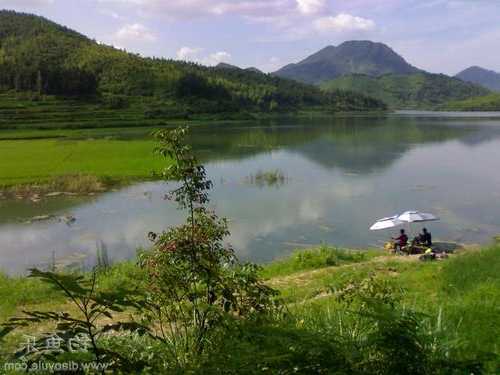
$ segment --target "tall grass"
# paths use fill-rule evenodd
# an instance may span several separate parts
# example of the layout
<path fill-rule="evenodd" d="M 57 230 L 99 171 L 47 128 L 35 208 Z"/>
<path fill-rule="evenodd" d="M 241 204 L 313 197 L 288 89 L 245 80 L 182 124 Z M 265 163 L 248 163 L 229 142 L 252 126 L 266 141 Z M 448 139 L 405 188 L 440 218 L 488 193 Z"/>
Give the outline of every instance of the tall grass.
<path fill-rule="evenodd" d="M 499 365 L 500 362 L 500 246 L 496 246 L 469 253 L 452 259 L 444 265 L 440 277 L 441 304 L 446 318 L 455 328 L 455 335 L 460 342 L 460 346 L 464 352 L 471 353 L 489 352 L 497 355 Z"/>
<path fill-rule="evenodd" d="M 277 260 L 265 266 L 262 272 L 262 276 L 266 278 L 288 275 L 297 272 L 336 266 L 353 263 L 357 263 L 365 261 L 382 254 L 381 252 L 373 250 L 360 251 L 324 246 L 317 247 L 319 248 L 304 250 L 298 250 L 285 259 Z"/>
<path fill-rule="evenodd" d="M 266 266 L 262 273 L 272 280 L 295 275 L 280 290 L 300 289 L 301 293 L 292 296 L 283 312 L 262 321 L 227 321 L 230 331 L 210 338 L 211 345 L 206 355 L 182 370 L 168 367 L 165 362 L 167 349 L 143 337 L 122 336 L 106 338 L 110 347 L 125 348 L 127 355 L 150 359 L 156 373 L 171 371 L 188 371 L 194 374 L 218 373 L 279 374 L 297 373 L 302 374 L 320 373 L 359 374 L 499 374 L 500 300 L 500 248 L 496 246 L 478 251 L 468 251 L 441 262 L 402 262 L 398 258 L 369 262 L 378 252 L 358 252 L 326 247 L 294 253 L 291 257 Z M 43 309 L 45 304 L 56 305 L 61 302 L 59 295 L 33 280 L 0 276 L 0 321 L 5 319 L 19 308 L 34 305 Z M 144 274 L 132 261 L 111 266 L 100 273 L 98 279 L 99 287 L 105 290 L 112 290 L 126 284 L 141 288 Z M 318 298 L 319 291 L 328 291 Z"/>

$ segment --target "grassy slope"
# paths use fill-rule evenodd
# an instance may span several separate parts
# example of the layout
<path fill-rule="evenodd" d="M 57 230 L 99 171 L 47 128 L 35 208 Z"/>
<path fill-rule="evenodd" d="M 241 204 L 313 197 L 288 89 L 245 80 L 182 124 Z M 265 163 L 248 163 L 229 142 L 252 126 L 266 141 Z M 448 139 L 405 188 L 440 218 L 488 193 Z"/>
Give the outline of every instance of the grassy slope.
<path fill-rule="evenodd" d="M 447 110 L 458 111 L 500 111 L 500 94 L 496 93 L 490 95 L 473 98 L 468 99 L 460 101 L 452 101 L 444 105 L 443 109 Z"/>
<path fill-rule="evenodd" d="M 328 82 L 323 83 L 321 86 L 326 91 L 337 89 L 351 90 L 355 92 L 360 92 L 384 101 L 392 108 L 433 108 L 438 105 L 451 100 L 459 100 L 488 94 L 488 90 L 472 84 L 466 83 L 460 80 L 441 75 L 427 74 L 419 73 L 408 75 L 386 75 L 375 78 L 363 75 L 352 75 L 344 76 Z"/>
<path fill-rule="evenodd" d="M 335 291 L 354 281 L 373 276 L 403 288 L 402 300 L 405 305 L 426 314 L 428 320 L 444 341 L 452 343 L 459 348 L 464 358 L 476 357 L 485 352 L 500 354 L 500 346 L 498 340 L 500 336 L 500 246 L 490 248 L 472 249 L 456 255 L 445 261 L 424 263 L 408 257 L 386 256 L 382 253 L 369 252 L 365 255 L 336 249 L 323 249 L 298 253 L 287 259 L 268 265 L 262 273 L 270 285 L 279 289 L 291 312 L 301 319 L 301 324 L 314 326 L 321 320 L 330 319 L 332 325 L 335 318 L 331 314 L 344 313 L 343 308 L 335 296 Z M 23 309 L 59 309 L 65 307 L 64 301 L 57 294 L 35 280 L 0 277 L 0 322 Z M 132 263 L 123 263 L 113 267 L 108 273 L 101 277 L 99 283 L 101 287 L 110 289 L 122 283 L 127 283 L 139 277 L 138 270 Z M 242 346 L 247 353 L 234 353 L 238 356 L 259 355 L 269 351 L 268 355 L 274 350 L 271 345 L 277 338 L 272 331 L 266 331 L 265 337 L 261 337 L 259 347 Z M 12 336 L 7 345 L 14 345 L 19 336 Z"/>
<path fill-rule="evenodd" d="M 464 352 L 475 353 L 488 352 L 500 355 L 500 292 L 500 246 L 478 250 L 470 250 L 441 262 L 424 262 L 413 261 L 407 257 L 369 257 L 363 262 L 325 268 L 282 276 L 279 270 L 267 274 L 271 285 L 278 287 L 289 304 L 305 306 L 306 311 L 316 305 L 322 310 L 336 308 L 334 292 L 353 280 L 360 280 L 372 275 L 389 280 L 404 289 L 403 300 L 405 304 L 427 314 L 436 321 L 439 317 L 442 331 L 448 340 L 457 340 Z"/>

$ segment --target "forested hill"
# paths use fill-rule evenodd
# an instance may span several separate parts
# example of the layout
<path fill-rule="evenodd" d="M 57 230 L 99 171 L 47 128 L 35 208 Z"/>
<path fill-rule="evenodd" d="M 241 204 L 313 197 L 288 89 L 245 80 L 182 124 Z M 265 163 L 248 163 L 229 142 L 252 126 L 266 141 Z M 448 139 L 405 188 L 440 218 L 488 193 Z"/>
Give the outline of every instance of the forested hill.
<path fill-rule="evenodd" d="M 386 74 L 409 74 L 421 72 L 420 70 L 411 65 L 401 56 L 385 44 L 368 41 L 347 41 L 338 46 L 329 46 L 308 57 L 300 62 L 295 64 L 290 64 L 277 71 L 274 74 L 283 78 L 288 78 L 307 83 L 318 84 L 337 78 L 344 75 L 355 74 L 361 74 L 376 77 Z"/>
<path fill-rule="evenodd" d="M 208 68 L 200 65 L 170 60 L 143 57 L 100 44 L 74 31 L 37 16 L 9 11 L 0 11 L 0 91 L 30 92 L 37 96 L 53 95 L 75 99 L 92 99 L 119 108 L 126 107 L 140 97 L 146 112 L 165 117 L 176 117 L 194 113 L 253 112 L 285 111 L 319 107 L 332 110 L 384 109 L 384 103 L 360 94 L 343 91 L 324 93 L 315 87 L 249 70 Z"/>
<path fill-rule="evenodd" d="M 454 76 L 464 81 L 474 83 L 485 87 L 493 91 L 500 92 L 500 73 L 490 70 L 475 66 L 466 69 Z"/>
<path fill-rule="evenodd" d="M 382 100 L 393 108 L 402 108 L 433 109 L 450 101 L 467 99 L 486 95 L 491 92 L 483 87 L 441 74 L 419 73 L 414 74 L 402 75 L 389 74 L 378 77 L 372 77 L 365 75 L 349 75 L 340 77 L 334 80 L 323 83 L 321 87 L 326 91 L 330 90 L 347 89 L 366 94 Z"/>

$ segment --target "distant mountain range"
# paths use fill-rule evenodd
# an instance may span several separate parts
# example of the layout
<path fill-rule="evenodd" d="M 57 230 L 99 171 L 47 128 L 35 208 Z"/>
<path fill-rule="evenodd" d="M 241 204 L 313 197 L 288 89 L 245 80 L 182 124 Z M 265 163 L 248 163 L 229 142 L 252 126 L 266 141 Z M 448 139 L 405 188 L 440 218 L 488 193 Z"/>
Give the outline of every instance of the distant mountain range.
<path fill-rule="evenodd" d="M 473 66 L 466 69 L 454 76 L 464 81 L 469 82 L 481 85 L 493 91 L 500 92 L 500 73 L 490 70 L 485 69 L 477 66 Z"/>
<path fill-rule="evenodd" d="M 273 73 L 279 77 L 292 79 L 306 83 L 319 84 L 326 81 L 332 80 L 341 76 L 351 74 L 363 74 L 376 77 L 386 74 L 410 74 L 419 72 L 419 69 L 411 65 L 402 57 L 385 44 L 368 41 L 349 41 L 337 46 L 329 46 L 310 56 L 298 63 L 288 65 Z"/>
<path fill-rule="evenodd" d="M 326 91 L 347 90 L 368 95 L 383 101 L 393 108 L 421 108 L 432 109 L 451 101 L 458 101 L 488 95 L 497 77 L 493 77 L 494 72 L 473 70 L 466 75 L 457 77 L 452 77 L 441 74 L 432 74 L 417 68 L 410 64 L 401 56 L 385 44 L 368 41 L 350 41 L 337 46 L 329 46 L 310 56 L 298 63 L 285 66 L 273 74 L 280 77 L 317 85 Z M 489 85 L 484 84 L 489 81 Z"/>
<path fill-rule="evenodd" d="M 75 99 L 97 103 L 99 108 L 129 110 L 149 119 L 181 119 L 207 115 L 223 117 L 236 115 L 246 118 L 256 113 L 279 112 L 292 112 L 304 109 L 318 109 L 336 111 L 386 109 L 382 102 L 354 93 L 327 93 L 314 86 L 257 72 L 256 68 L 242 69 L 223 63 L 216 68 L 186 62 L 144 57 L 98 43 L 77 32 L 39 16 L 11 11 L 0 11 L 0 93 L 12 98 L 21 93 L 36 100 L 43 100 L 48 96 L 54 96 L 60 99 Z M 0 127 L 13 125 L 0 116 Z"/>
<path fill-rule="evenodd" d="M 183 118 L 208 114 L 212 116 L 228 113 L 286 112 L 319 108 L 337 111 L 386 109 L 384 101 L 394 108 L 428 108 L 444 104 L 450 101 L 464 100 L 486 95 L 491 92 L 478 85 L 443 75 L 432 75 L 413 66 L 385 44 L 366 41 L 348 41 L 336 47 L 329 46 L 298 63 L 288 65 L 273 74 L 264 74 L 254 67 L 243 69 L 223 62 L 215 67 L 206 67 L 192 63 L 144 57 L 97 43 L 81 34 L 38 16 L 10 11 L 0 11 L 0 91 L 12 96 L 20 92 L 27 93 L 38 100 L 47 95 L 67 98 L 97 101 L 102 108 L 128 109 L 152 119 Z M 494 72 L 487 72 L 489 78 L 484 78 L 476 69 L 460 75 L 462 79 L 475 80 L 485 85 L 494 82 Z"/>

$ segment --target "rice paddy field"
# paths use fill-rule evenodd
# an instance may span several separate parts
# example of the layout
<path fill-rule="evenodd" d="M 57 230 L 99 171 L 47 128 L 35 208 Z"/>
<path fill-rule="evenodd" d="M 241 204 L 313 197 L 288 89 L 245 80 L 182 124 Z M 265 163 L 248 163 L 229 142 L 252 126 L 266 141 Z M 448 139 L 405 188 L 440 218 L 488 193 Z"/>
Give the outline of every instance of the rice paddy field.
<path fill-rule="evenodd" d="M 156 125 L 162 121 L 146 118 L 143 103 L 135 101 L 125 108 L 115 109 L 107 107 L 97 102 L 81 100 L 61 99 L 54 97 L 45 97 L 41 100 L 34 100 L 27 94 L 0 93 L 0 129 L 27 129 L 34 130 L 98 128 L 145 126 L 149 124 Z"/>
<path fill-rule="evenodd" d="M 81 174 L 116 180 L 143 179 L 150 177 L 152 172 L 162 165 L 162 161 L 153 154 L 154 142 L 149 132 L 166 123 L 145 118 L 143 109 L 134 106 L 121 110 L 103 108 L 96 103 L 46 98 L 39 102 L 3 93 L 0 97 L 0 187 L 47 182 L 57 177 Z"/>
<path fill-rule="evenodd" d="M 0 185 L 7 186 L 21 184 L 45 182 L 60 176 L 80 174 L 86 174 L 104 178 L 129 179 L 144 179 L 150 177 L 155 167 L 160 168 L 163 161 L 153 154 L 154 144 L 153 140 L 135 140 L 131 141 L 115 140 L 73 140 L 42 139 L 38 140 L 32 140 L 0 141 Z"/>

